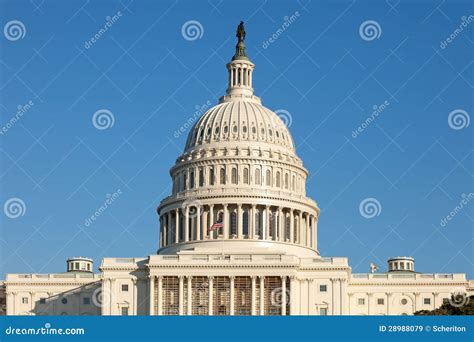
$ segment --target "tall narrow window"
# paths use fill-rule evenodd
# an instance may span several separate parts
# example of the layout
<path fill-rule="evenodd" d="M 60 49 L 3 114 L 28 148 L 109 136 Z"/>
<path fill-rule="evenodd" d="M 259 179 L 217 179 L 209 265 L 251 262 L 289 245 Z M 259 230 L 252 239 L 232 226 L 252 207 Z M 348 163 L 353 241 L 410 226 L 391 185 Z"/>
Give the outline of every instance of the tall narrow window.
<path fill-rule="evenodd" d="M 244 168 L 243 173 L 243 180 L 244 184 L 249 184 L 249 172 L 248 168 Z"/>
<path fill-rule="evenodd" d="M 249 235 L 249 211 L 248 209 L 244 209 L 243 214 L 243 235 Z"/>
<path fill-rule="evenodd" d="M 226 176 L 225 172 L 225 168 L 221 168 L 220 171 L 220 184 L 225 184 L 225 180 Z"/>
<path fill-rule="evenodd" d="M 259 211 L 257 210 L 256 209 L 255 216 L 255 225 L 256 235 L 260 237 L 260 238 L 262 237 L 261 224 L 261 215 Z"/>
<path fill-rule="evenodd" d="M 293 191 L 296 190 L 295 187 L 295 177 L 293 174 L 292 179 L 292 189 Z"/>
<path fill-rule="evenodd" d="M 236 211 L 232 211 L 231 216 L 231 221 L 230 232 L 231 236 L 236 236 L 237 234 L 237 215 Z"/>
<path fill-rule="evenodd" d="M 235 168 L 232 168 L 231 174 L 231 178 L 232 184 L 237 184 L 237 168 L 233 167 Z"/>
<path fill-rule="evenodd" d="M 271 172 L 272 171 L 268 170 L 266 172 L 266 184 L 267 186 L 271 186 L 272 181 L 271 176 Z"/>
<path fill-rule="evenodd" d="M 190 189 L 193 189 L 195 185 L 195 179 L 194 170 L 190 170 L 190 177 L 189 181 L 190 185 Z"/>
<path fill-rule="evenodd" d="M 279 187 L 281 186 L 280 181 L 280 173 L 281 172 L 277 171 L 276 176 L 276 187 L 280 188 Z"/>
<path fill-rule="evenodd" d="M 288 189 L 289 187 L 289 175 L 287 172 L 285 175 L 285 179 L 284 183 L 285 189 Z"/>
<path fill-rule="evenodd" d="M 209 171 L 209 185 L 212 185 L 210 186 L 214 185 L 214 169 L 212 166 Z"/>
<path fill-rule="evenodd" d="M 199 170 L 199 186 L 202 187 L 204 186 L 204 170 L 205 169 L 201 168 Z"/>
<path fill-rule="evenodd" d="M 187 190 L 187 175 L 185 171 L 183 174 L 183 190 Z"/>
<path fill-rule="evenodd" d="M 258 167 L 255 171 L 255 184 L 257 185 L 261 185 L 261 173 L 259 168 Z"/>
<path fill-rule="evenodd" d="M 286 216 L 285 229 L 285 236 L 286 240 L 290 241 L 289 240 L 290 234 L 290 229 L 291 221 L 290 223 L 291 217 L 292 216 Z"/>

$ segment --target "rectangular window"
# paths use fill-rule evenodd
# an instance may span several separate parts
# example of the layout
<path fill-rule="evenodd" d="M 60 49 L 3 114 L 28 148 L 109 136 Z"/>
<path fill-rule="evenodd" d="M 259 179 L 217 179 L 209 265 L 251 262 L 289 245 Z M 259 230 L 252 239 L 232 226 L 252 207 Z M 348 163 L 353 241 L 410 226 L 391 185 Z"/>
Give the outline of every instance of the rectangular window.
<path fill-rule="evenodd" d="M 378 298 L 377 300 L 377 304 L 380 305 L 384 305 L 384 299 L 382 298 Z"/>
<path fill-rule="evenodd" d="M 46 298 L 40 298 L 39 303 L 40 304 L 46 304 Z"/>
<path fill-rule="evenodd" d="M 128 285 L 126 284 L 122 284 L 121 288 L 122 290 L 122 292 L 128 292 Z"/>
<path fill-rule="evenodd" d="M 90 298 L 88 297 L 84 297 L 83 300 L 83 304 L 85 305 L 89 305 L 90 303 Z"/>
<path fill-rule="evenodd" d="M 426 305 L 430 305 L 431 303 L 431 299 L 429 298 L 424 298 L 424 304 Z"/>
<path fill-rule="evenodd" d="M 121 310 L 121 315 L 124 316 L 128 316 L 128 307 L 122 307 Z"/>
<path fill-rule="evenodd" d="M 320 292 L 327 292 L 327 285 L 320 285 Z"/>
<path fill-rule="evenodd" d="M 28 304 L 28 297 L 22 297 L 22 304 Z"/>
<path fill-rule="evenodd" d="M 320 308 L 320 315 L 323 316 L 327 316 L 327 308 Z"/>
<path fill-rule="evenodd" d="M 363 298 L 359 298 L 358 301 L 358 305 L 365 305 L 365 299 Z"/>

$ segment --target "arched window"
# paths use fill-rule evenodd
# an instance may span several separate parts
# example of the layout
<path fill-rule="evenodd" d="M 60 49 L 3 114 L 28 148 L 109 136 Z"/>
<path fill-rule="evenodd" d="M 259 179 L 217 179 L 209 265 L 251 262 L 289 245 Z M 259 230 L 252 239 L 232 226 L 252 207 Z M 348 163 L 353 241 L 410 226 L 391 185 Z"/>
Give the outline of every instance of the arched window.
<path fill-rule="evenodd" d="M 278 170 L 276 173 L 276 187 L 280 188 L 279 187 L 281 186 L 280 181 L 280 173 Z"/>
<path fill-rule="evenodd" d="M 204 186 L 204 169 L 202 168 L 200 168 L 199 173 L 199 185 L 200 187 Z"/>
<path fill-rule="evenodd" d="M 232 184 L 237 184 L 237 168 L 233 167 L 235 168 L 232 168 L 231 175 L 231 180 Z"/>
<path fill-rule="evenodd" d="M 255 171 L 255 184 L 257 185 L 261 185 L 261 173 L 259 168 L 258 167 Z"/>
<path fill-rule="evenodd" d="M 244 184 L 249 184 L 249 172 L 248 168 L 244 168 L 243 173 L 243 180 Z"/>
<path fill-rule="evenodd" d="M 237 215 L 236 211 L 232 211 L 230 220 L 231 222 L 230 229 L 230 233 L 231 237 L 237 235 Z"/>
<path fill-rule="evenodd" d="M 225 172 L 225 168 L 221 168 L 220 171 L 220 184 L 225 184 L 225 180 L 226 176 Z"/>
<path fill-rule="evenodd" d="M 256 235 L 262 238 L 261 223 L 261 215 L 259 210 L 256 210 L 255 215 L 255 227 Z"/>
<path fill-rule="evenodd" d="M 272 182 L 271 176 L 271 172 L 272 171 L 268 170 L 266 172 L 266 184 L 267 186 L 271 186 Z"/>
<path fill-rule="evenodd" d="M 191 168 L 190 173 L 190 177 L 189 182 L 190 180 L 189 184 L 190 182 L 190 189 L 193 189 L 195 185 L 194 169 L 193 171 Z"/>
<path fill-rule="evenodd" d="M 249 211 L 248 209 L 244 209 L 243 214 L 243 235 L 249 235 Z"/>
<path fill-rule="evenodd" d="M 214 169 L 212 166 L 209 170 L 209 185 L 214 185 L 214 180 L 215 176 L 214 175 Z"/>

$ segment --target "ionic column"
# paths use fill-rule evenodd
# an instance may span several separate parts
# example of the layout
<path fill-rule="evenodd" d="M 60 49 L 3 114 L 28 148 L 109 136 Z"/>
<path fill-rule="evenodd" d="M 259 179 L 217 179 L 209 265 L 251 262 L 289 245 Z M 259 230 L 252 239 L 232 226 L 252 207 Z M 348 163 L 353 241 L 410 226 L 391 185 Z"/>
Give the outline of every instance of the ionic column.
<path fill-rule="evenodd" d="M 242 239 L 243 237 L 243 220 L 242 205 L 240 204 L 238 204 L 237 209 L 237 235 L 238 239 Z"/>
<path fill-rule="evenodd" d="M 256 276 L 251 276 L 251 315 L 254 316 L 256 315 Z"/>
<path fill-rule="evenodd" d="M 180 316 L 183 315 L 184 311 L 184 276 L 179 276 L 179 314 Z"/>
<path fill-rule="evenodd" d="M 260 315 L 265 315 L 264 300 L 264 294 L 265 296 L 264 287 L 264 283 L 265 277 L 261 276 L 260 279 Z"/>
<path fill-rule="evenodd" d="M 210 221 L 206 230 L 209 231 L 209 238 L 212 240 L 214 237 L 214 232 L 209 230 L 211 226 L 215 223 L 214 220 L 214 205 L 210 205 L 210 209 L 209 213 Z"/>
<path fill-rule="evenodd" d="M 235 292 L 234 288 L 235 282 L 235 278 L 234 276 L 230 276 L 230 315 L 233 316 L 234 314 L 235 307 L 234 298 L 234 292 Z"/>
<path fill-rule="evenodd" d="M 158 279 L 157 304 L 157 313 L 158 315 L 162 315 L 163 313 L 163 278 L 162 276 L 158 276 L 157 279 Z"/>
<path fill-rule="evenodd" d="M 290 238 L 290 243 L 294 243 L 294 211 L 292 208 L 290 211 L 290 235 L 289 240 Z"/>
<path fill-rule="evenodd" d="M 224 211 L 223 214 L 223 226 L 224 224 L 223 231 L 223 238 L 225 239 L 229 239 L 229 233 L 230 229 L 229 225 L 228 208 L 228 204 L 223 204 Z"/>
<path fill-rule="evenodd" d="M 149 280 L 149 312 L 150 316 L 155 315 L 154 308 L 154 291 L 155 281 L 155 277 L 151 275 L 148 276 Z"/>
<path fill-rule="evenodd" d="M 192 315 L 192 276 L 188 276 L 187 279 L 187 315 Z"/>
<path fill-rule="evenodd" d="M 201 240 L 201 209 L 200 205 L 197 205 L 196 208 L 196 215 L 197 213 L 196 220 L 196 240 Z"/>
<path fill-rule="evenodd" d="M 176 208 L 175 211 L 176 212 L 175 219 L 175 243 L 179 243 L 179 221 L 180 223 L 179 216 L 179 208 Z"/>
<path fill-rule="evenodd" d="M 286 276 L 282 276 L 284 277 L 281 277 L 282 281 L 282 286 L 281 284 L 282 290 L 282 298 L 281 302 L 282 307 L 281 309 L 281 313 L 284 317 L 286 314 L 286 305 L 287 301 L 286 286 Z"/>
<path fill-rule="evenodd" d="M 213 276 L 210 276 L 208 279 L 209 286 L 208 290 L 209 288 L 208 308 L 208 312 L 211 317 L 213 314 Z"/>
<path fill-rule="evenodd" d="M 185 228 L 184 235 L 185 233 L 184 240 L 185 242 L 189 241 L 189 207 L 186 207 L 185 210 L 185 222 L 184 224 Z"/>

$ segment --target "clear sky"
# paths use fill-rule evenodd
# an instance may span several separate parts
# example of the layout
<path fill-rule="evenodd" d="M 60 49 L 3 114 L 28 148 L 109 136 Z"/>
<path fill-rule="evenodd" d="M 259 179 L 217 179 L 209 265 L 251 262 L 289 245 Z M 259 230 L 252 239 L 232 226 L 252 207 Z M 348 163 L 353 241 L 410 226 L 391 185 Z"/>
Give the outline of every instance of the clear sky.
<path fill-rule="evenodd" d="M 242 20 L 246 22 L 248 55 L 256 65 L 254 83 L 256 95 L 262 97 L 264 105 L 286 117 L 299 154 L 309 172 L 306 192 L 320 205 L 319 248 L 323 256 L 347 256 L 354 272 L 369 272 L 369 262 L 376 262 L 384 272 L 388 256 L 407 255 L 415 257 L 417 272 L 466 273 L 473 279 L 473 214 L 472 149 L 473 80 L 474 14 L 472 1 L 168 1 L 0 1 L 1 86 L 0 176 L 1 274 L 64 272 L 68 256 L 93 257 L 97 267 L 102 257 L 141 257 L 157 252 L 159 223 L 156 209 L 161 199 L 171 192 L 169 170 L 182 151 L 188 130 L 185 125 L 205 103 L 216 104 L 226 87 L 226 64 L 234 53 L 236 25 Z M 85 222 L 109 199 L 110 206 L 89 224 Z M 361 209 L 367 198 L 370 205 Z M 177 134 L 182 126 L 185 133 Z"/>

